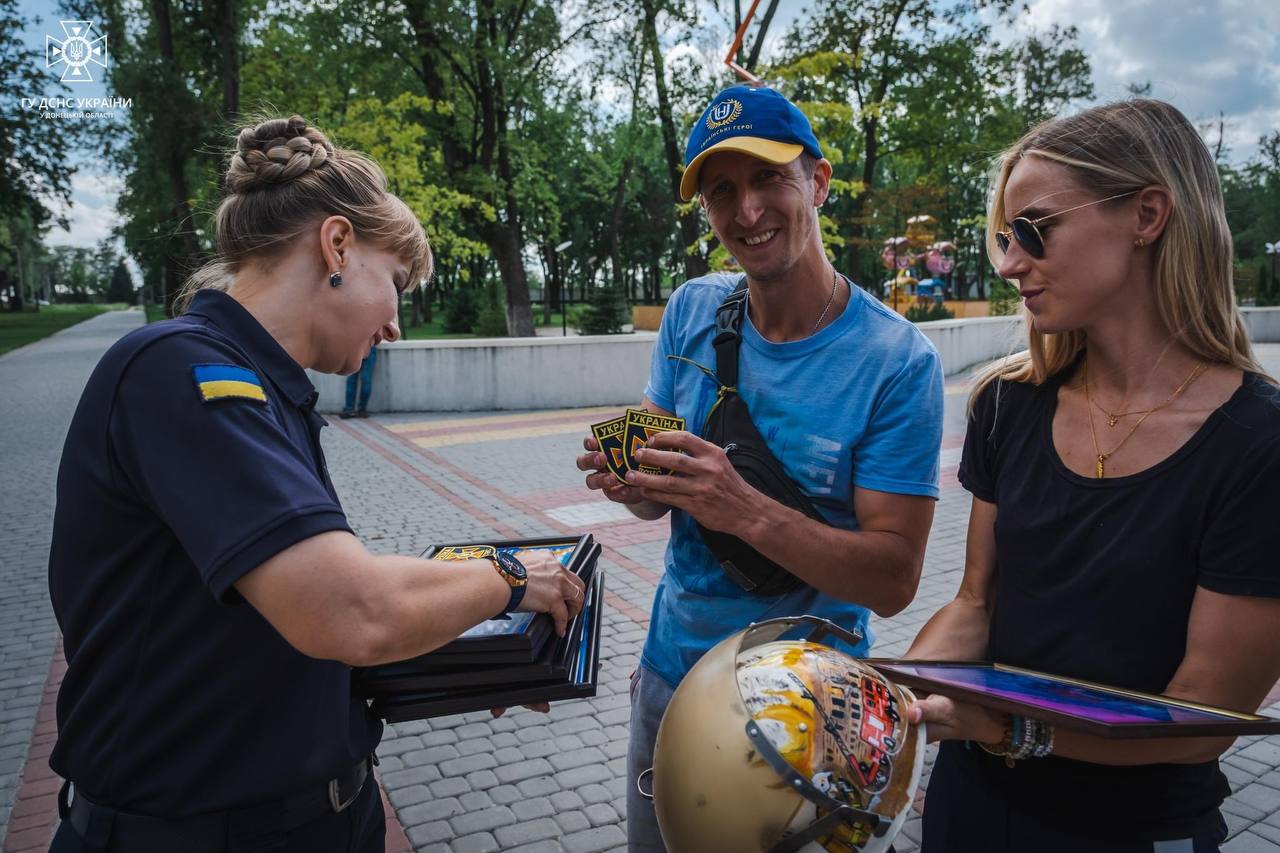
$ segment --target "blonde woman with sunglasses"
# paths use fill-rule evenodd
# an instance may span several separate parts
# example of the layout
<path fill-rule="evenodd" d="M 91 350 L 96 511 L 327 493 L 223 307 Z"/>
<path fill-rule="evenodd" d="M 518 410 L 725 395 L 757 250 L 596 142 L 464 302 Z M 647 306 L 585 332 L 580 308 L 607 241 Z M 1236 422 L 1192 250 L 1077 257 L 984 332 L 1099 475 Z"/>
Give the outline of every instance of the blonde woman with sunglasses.
<path fill-rule="evenodd" d="M 1255 360 L 1232 291 L 1232 247 L 1215 163 L 1194 128 L 1178 110 L 1160 101 L 1134 99 L 1039 124 L 1004 153 L 995 176 L 988 228 L 988 248 L 1001 276 L 1017 283 L 1026 307 L 1029 349 L 996 364 L 980 378 L 973 394 L 959 480 L 973 494 L 963 581 L 955 599 L 931 618 L 907 654 L 920 659 L 983 659 L 1253 712 L 1280 678 L 1280 527 L 1271 516 L 1280 505 L 1280 397 Z M 942 745 L 928 789 L 922 853 L 1215 851 L 1227 832 L 1218 808 L 1230 790 L 1217 762 L 1230 738 L 1106 741 L 932 695 L 909 710 Z"/>

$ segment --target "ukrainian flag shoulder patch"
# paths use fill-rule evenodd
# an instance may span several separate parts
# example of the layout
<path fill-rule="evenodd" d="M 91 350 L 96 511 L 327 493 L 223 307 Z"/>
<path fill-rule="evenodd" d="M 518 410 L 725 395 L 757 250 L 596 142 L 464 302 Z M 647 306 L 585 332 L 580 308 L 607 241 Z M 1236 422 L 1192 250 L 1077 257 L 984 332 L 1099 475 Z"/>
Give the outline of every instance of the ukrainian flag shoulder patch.
<path fill-rule="evenodd" d="M 240 366 L 228 364 L 203 364 L 192 366 L 193 378 L 204 402 L 231 399 L 247 399 L 266 403 L 266 397 L 261 381 L 253 370 Z"/>

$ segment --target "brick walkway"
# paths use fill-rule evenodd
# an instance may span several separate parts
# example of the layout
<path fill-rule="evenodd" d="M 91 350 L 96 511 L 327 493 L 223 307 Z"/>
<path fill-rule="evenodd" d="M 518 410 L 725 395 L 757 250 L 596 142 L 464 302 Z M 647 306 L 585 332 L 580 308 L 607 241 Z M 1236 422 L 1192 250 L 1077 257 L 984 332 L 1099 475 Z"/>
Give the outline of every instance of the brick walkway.
<path fill-rule="evenodd" d="M 324 438 L 331 470 L 355 529 L 373 552 L 417 553 L 435 540 L 543 535 L 592 530 L 603 544 L 608 587 L 599 693 L 593 700 L 556 704 L 548 716 L 517 710 L 496 721 L 481 713 L 389 726 L 382 747 L 381 783 L 398 819 L 389 822 L 388 850 L 434 851 L 586 851 L 619 849 L 625 840 L 624 779 L 628 676 L 636 664 L 667 537 L 667 522 L 644 523 L 587 493 L 572 462 L 586 425 L 612 409 L 480 415 L 392 415 L 335 423 Z M 137 314 L 108 314 L 0 359 L 0 385 L 14 404 L 0 412 L 0 429 L 8 439 L 0 449 L 0 663 L 0 825 L 6 825 L 5 851 L 45 844 L 53 822 L 48 789 L 57 783 L 46 767 L 52 709 L 42 704 L 60 677 L 45 579 L 54 472 L 65 427 L 87 374 L 105 346 L 141 319 Z M 878 655 L 901 653 L 927 617 L 952 597 L 960 579 L 968 498 L 954 480 L 963 425 L 963 386 L 953 381 L 947 397 L 947 431 L 942 455 L 943 483 L 919 596 L 902 615 L 876 622 Z M 1280 851 L 1280 738 L 1239 741 L 1224 762 L 1236 792 L 1225 806 L 1233 835 L 1225 851 Z M 896 846 L 904 853 L 916 849 L 919 821 L 910 821 Z M 1263 346 L 1263 354 L 1272 373 L 1280 371 L 1280 346 Z"/>

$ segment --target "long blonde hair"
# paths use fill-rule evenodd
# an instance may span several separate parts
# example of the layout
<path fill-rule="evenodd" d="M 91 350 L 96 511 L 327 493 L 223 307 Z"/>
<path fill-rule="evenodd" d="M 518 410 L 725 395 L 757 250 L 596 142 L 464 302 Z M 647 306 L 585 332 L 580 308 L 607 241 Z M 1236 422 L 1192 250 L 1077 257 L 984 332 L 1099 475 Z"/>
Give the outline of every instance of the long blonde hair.
<path fill-rule="evenodd" d="M 334 147 L 322 132 L 297 115 L 287 118 L 268 118 L 241 129 L 228 159 L 224 195 L 215 214 L 216 255 L 188 278 L 175 300 L 175 313 L 184 312 L 195 292 L 205 288 L 226 289 L 232 277 L 249 258 L 269 256 L 329 215 L 342 215 L 350 220 L 357 234 L 410 263 L 407 291 L 431 275 L 433 260 L 426 234 L 419 220 L 403 201 L 388 192 L 386 175 L 374 160 L 356 151 Z"/>
<path fill-rule="evenodd" d="M 1151 247 L 1155 254 L 1154 284 L 1157 313 L 1173 340 L 1204 360 L 1260 373 L 1240 312 L 1235 305 L 1232 272 L 1233 249 L 1218 172 L 1206 145 L 1186 117 L 1169 103 L 1150 99 L 1135 99 L 1098 106 L 1073 116 L 1047 120 L 1031 129 L 1000 156 L 994 168 L 986 235 L 988 257 L 1000 258 L 995 236 L 1005 223 L 1004 190 L 1012 170 L 1023 157 L 1035 156 L 1063 165 L 1081 187 L 1103 198 L 1156 185 L 1169 190 L 1171 210 L 1165 229 Z M 997 362 L 978 375 L 969 405 L 991 381 L 998 379 L 1039 384 L 1070 366 L 1085 346 L 1085 334 L 1079 330 L 1057 333 L 1040 333 L 1027 321 L 1028 349 Z"/>

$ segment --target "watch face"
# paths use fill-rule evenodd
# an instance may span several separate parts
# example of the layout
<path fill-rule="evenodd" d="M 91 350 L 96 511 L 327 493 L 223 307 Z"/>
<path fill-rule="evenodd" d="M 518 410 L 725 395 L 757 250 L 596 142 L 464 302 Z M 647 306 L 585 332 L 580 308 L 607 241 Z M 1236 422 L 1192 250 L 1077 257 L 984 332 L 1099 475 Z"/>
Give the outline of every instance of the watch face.
<path fill-rule="evenodd" d="M 527 581 L 527 573 L 525 568 L 519 560 L 509 553 L 502 551 L 497 551 L 497 558 L 505 573 L 506 573 L 520 583 Z"/>

